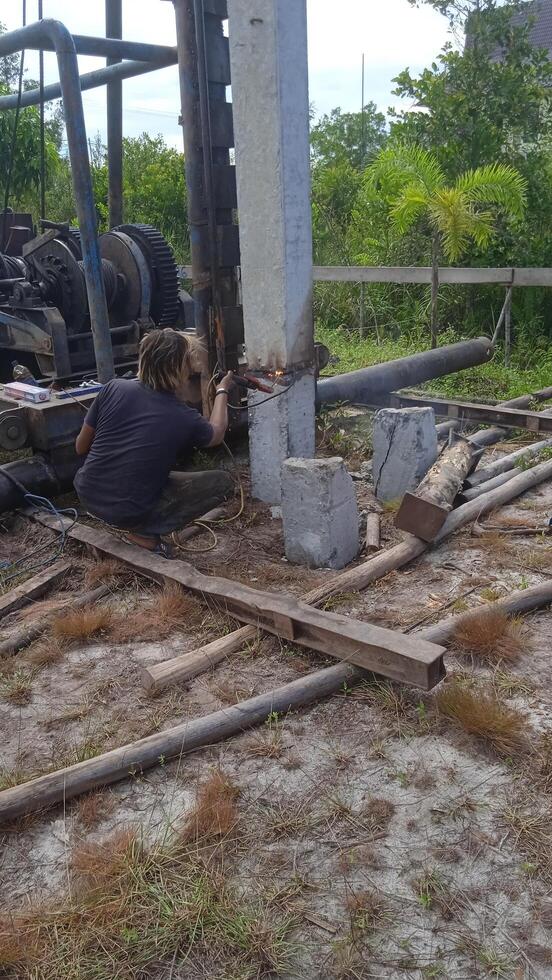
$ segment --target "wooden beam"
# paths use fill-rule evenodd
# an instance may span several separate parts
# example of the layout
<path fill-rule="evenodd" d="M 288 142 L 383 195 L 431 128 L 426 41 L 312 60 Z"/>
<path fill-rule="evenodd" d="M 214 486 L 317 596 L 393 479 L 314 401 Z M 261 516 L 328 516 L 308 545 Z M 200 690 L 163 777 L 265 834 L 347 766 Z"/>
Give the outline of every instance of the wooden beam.
<path fill-rule="evenodd" d="M 409 395 L 403 395 L 394 393 L 390 399 L 394 407 L 429 407 L 433 408 L 437 416 L 446 417 L 462 422 L 467 421 L 485 423 L 491 425 L 498 425 L 508 428 L 528 429 L 533 432 L 552 432 L 552 417 L 542 413 L 500 406 L 489 406 L 478 403 L 465 402 L 449 399 L 442 399 Z"/>
<path fill-rule="evenodd" d="M 469 268 L 439 267 L 439 284 L 501 285 L 521 287 L 552 286 L 552 268 Z M 422 267 L 316 266 L 313 269 L 313 280 L 321 282 L 384 283 L 431 285 L 432 267 Z"/>
<path fill-rule="evenodd" d="M 30 603 L 43 595 L 52 587 L 60 582 L 66 575 L 72 566 L 71 561 L 64 560 L 56 562 L 0 597 L 0 619 Z"/>
<path fill-rule="evenodd" d="M 263 592 L 220 577 L 204 575 L 184 561 L 171 561 L 122 541 L 109 532 L 78 524 L 68 532 L 71 538 L 124 562 L 127 566 L 160 582 L 177 582 L 204 600 L 210 600 L 236 618 L 296 643 L 394 679 L 430 690 L 443 677 L 442 648 L 406 641 L 401 634 L 333 613 L 324 612 L 286 595 Z"/>

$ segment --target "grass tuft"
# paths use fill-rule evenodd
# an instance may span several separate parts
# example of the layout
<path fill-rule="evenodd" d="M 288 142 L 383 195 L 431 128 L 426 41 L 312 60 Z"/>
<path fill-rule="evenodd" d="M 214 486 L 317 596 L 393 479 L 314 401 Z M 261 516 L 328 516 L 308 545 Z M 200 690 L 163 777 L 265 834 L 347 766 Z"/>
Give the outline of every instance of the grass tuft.
<path fill-rule="evenodd" d="M 468 733 L 475 736 L 490 746 L 501 755 L 512 756 L 520 754 L 527 746 L 525 716 L 519 711 L 504 704 L 491 689 L 477 689 L 469 686 L 465 681 L 453 678 L 449 683 L 444 685 L 437 697 L 437 705 L 442 714 L 452 719 Z"/>
<path fill-rule="evenodd" d="M 111 624 L 110 637 L 114 642 L 124 643 L 133 641 L 154 642 L 165 639 L 178 630 L 188 629 L 199 624 L 204 612 L 199 602 L 176 583 L 167 583 L 160 592 L 156 593 L 147 603 L 140 608 L 129 611 L 113 620 Z"/>
<path fill-rule="evenodd" d="M 28 704 L 31 699 L 32 693 L 32 673 L 19 668 L 4 676 L 0 682 L 0 698 L 14 705 L 21 706 Z"/>
<path fill-rule="evenodd" d="M 364 890 L 366 891 L 354 892 L 348 896 L 346 904 L 351 920 L 352 931 L 373 931 L 385 923 L 393 912 L 382 894 L 373 890 Z"/>
<path fill-rule="evenodd" d="M 230 889 L 222 871 L 204 863 L 195 844 L 183 848 L 182 840 L 165 836 L 147 848 L 137 832 L 126 829 L 101 842 L 85 842 L 75 849 L 70 863 L 74 881 L 67 899 L 30 908 L 27 903 L 20 912 L 5 914 L 0 923 L 0 966 L 4 980 L 142 980 L 146 977 L 196 975 L 196 963 L 203 976 L 260 977 L 290 971 L 295 948 L 287 936 L 295 923 L 290 914 L 273 907 L 261 897 L 250 903 Z"/>
<path fill-rule="evenodd" d="M 92 589 L 100 585 L 115 583 L 120 583 L 120 579 L 126 579 L 134 575 L 129 568 L 120 562 L 114 559 L 103 559 L 89 565 L 86 569 L 84 580 L 85 588 Z"/>
<path fill-rule="evenodd" d="M 67 611 L 61 614 L 53 621 L 51 629 L 54 638 L 64 643 L 75 643 L 82 642 L 98 637 L 108 631 L 112 623 L 113 613 L 109 607 L 95 605 Z"/>
<path fill-rule="evenodd" d="M 199 788 L 195 805 L 186 820 L 181 832 L 181 838 L 184 843 L 197 842 L 207 842 L 226 837 L 236 827 L 238 819 L 236 804 L 238 791 L 225 774 L 219 770 L 215 770 Z"/>
<path fill-rule="evenodd" d="M 73 813 L 80 825 L 88 831 L 94 828 L 105 819 L 112 814 L 115 804 L 115 800 L 112 794 L 105 791 L 94 791 L 81 796 L 76 802 Z"/>
<path fill-rule="evenodd" d="M 453 634 L 453 643 L 458 651 L 465 654 L 475 655 L 479 658 L 488 662 L 495 663 L 501 660 L 513 661 L 519 658 L 520 654 L 530 646 L 529 637 L 520 617 L 512 617 L 499 608 L 490 607 L 475 612 L 462 622 L 458 623 Z"/>

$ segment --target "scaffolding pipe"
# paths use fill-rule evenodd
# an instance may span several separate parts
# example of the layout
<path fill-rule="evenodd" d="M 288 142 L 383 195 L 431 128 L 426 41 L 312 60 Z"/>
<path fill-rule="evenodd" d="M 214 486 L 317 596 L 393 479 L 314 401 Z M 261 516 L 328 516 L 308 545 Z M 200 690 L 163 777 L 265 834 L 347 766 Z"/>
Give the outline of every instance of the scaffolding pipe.
<path fill-rule="evenodd" d="M 108 157 L 108 197 L 109 227 L 113 228 L 123 223 L 123 98 L 122 79 L 117 79 L 109 82 L 107 86 L 107 135 Z M 122 39 L 122 0 L 105 0 L 106 36 L 110 38 Z M 110 58 L 107 62 L 107 67 L 121 62 Z"/>
<path fill-rule="evenodd" d="M 84 91 L 99 87 L 118 79 L 122 80 L 159 70 L 177 63 L 177 55 L 176 48 L 170 48 L 170 53 L 162 64 L 140 61 L 130 61 L 120 62 L 114 65 L 93 71 L 80 76 L 80 90 Z M 24 108 L 41 103 L 40 89 L 31 89 L 22 93 L 20 107 Z M 61 98 L 61 86 L 58 82 L 45 86 L 43 98 L 45 103 Z M 0 96 L 0 110 L 12 109 L 16 107 L 18 100 L 17 93 L 12 95 Z"/>
<path fill-rule="evenodd" d="M 57 58 L 63 102 L 74 196 L 81 236 L 83 256 L 83 266 L 87 291 L 98 380 L 104 383 L 114 377 L 114 365 L 107 307 L 97 233 L 96 216 L 86 137 L 86 132 L 79 78 L 77 53 L 70 33 L 61 22 L 50 19 L 46 19 L 0 36 L 0 58 L 34 46 L 40 48 L 44 39 L 53 44 Z"/>
<path fill-rule="evenodd" d="M 494 352 L 489 338 L 481 337 L 474 340 L 460 342 L 375 365 L 356 371 L 319 380 L 317 386 L 317 406 L 330 403 L 347 402 L 356 404 L 377 405 L 384 402 L 389 393 L 488 362 Z"/>
<path fill-rule="evenodd" d="M 173 0 L 175 13 L 181 104 L 181 119 L 183 131 L 188 217 L 191 253 L 194 307 L 196 332 L 203 352 L 202 377 L 202 396 L 204 407 L 207 403 L 209 374 L 208 355 L 210 340 L 211 275 L 205 260 L 203 242 L 207 221 L 207 216 L 204 183 L 204 167 L 199 99 L 198 59 L 194 10 L 193 0 Z"/>
<path fill-rule="evenodd" d="M 162 62 L 172 50 L 169 46 L 129 41 L 108 37 L 97 37 L 74 34 L 72 36 L 76 52 L 80 55 L 120 59 L 131 59 L 155 63 Z M 50 36 L 40 39 L 32 37 L 26 45 L 28 49 L 35 50 L 56 51 L 55 43 Z"/>

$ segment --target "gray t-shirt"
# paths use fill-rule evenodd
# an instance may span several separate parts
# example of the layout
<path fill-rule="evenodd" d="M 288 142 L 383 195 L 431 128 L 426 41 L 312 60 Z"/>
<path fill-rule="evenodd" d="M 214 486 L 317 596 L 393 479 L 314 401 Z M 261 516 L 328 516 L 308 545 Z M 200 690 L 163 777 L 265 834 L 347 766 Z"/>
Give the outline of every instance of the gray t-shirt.
<path fill-rule="evenodd" d="M 91 513 L 108 522 L 123 527 L 131 527 L 147 516 L 155 505 L 167 482 L 170 470 L 174 468 L 177 459 L 209 444 L 213 434 L 212 425 L 197 412 L 181 402 L 171 393 L 157 392 L 135 380 L 114 379 L 101 389 L 86 416 L 85 422 L 95 430 L 95 437 L 90 450 L 74 481 L 80 499 Z"/>

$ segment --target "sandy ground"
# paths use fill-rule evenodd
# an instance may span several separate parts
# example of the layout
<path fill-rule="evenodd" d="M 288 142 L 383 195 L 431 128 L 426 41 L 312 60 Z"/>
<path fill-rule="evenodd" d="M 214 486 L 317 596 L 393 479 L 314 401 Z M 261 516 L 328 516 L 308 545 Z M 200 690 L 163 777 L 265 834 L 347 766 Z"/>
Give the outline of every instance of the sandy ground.
<path fill-rule="evenodd" d="M 152 839 L 180 821 L 194 804 L 197 788 L 213 768 L 220 768 L 238 789 L 238 810 L 248 843 L 228 859 L 228 878 L 246 895 L 285 894 L 297 950 L 284 976 L 388 978 L 552 977 L 552 838 L 528 832 L 528 820 L 545 829 L 550 821 L 552 796 L 537 783 L 534 768 L 524 758 L 504 759 L 436 712 L 435 695 L 374 681 L 216 746 L 208 747 L 105 790 L 98 823 L 85 828 L 78 800 L 5 828 L 1 838 L 0 897 L 4 909 L 13 910 L 67 893 L 71 851 L 82 838 L 102 839 L 121 826 L 137 826 Z M 4 786 L 20 772 L 35 773 L 95 755 L 103 750 L 205 714 L 281 684 L 325 663 L 321 657 L 269 637 L 189 683 L 151 699 L 142 691 L 139 668 L 193 648 L 220 634 L 221 620 L 208 608 L 193 629 L 157 643 L 87 643 L 66 651 L 62 659 L 33 673 L 27 703 L 12 704 L 7 687 L 0 684 L 0 729 Z M 539 582 L 552 573 L 552 544 L 545 537 L 476 539 L 467 528 L 402 571 L 391 574 L 361 594 L 345 597 L 338 611 L 403 631 Z M 282 560 L 281 522 L 266 508 L 248 503 L 240 520 L 220 528 L 217 549 L 192 558 L 200 569 L 233 576 L 258 587 L 300 594 L 323 580 L 326 573 L 293 568 Z M 552 731 L 551 612 L 529 615 L 526 648 L 515 664 L 488 667 L 451 653 L 446 658 L 448 672 L 471 671 L 478 682 L 490 682 L 506 703 L 526 713 L 528 738 L 534 744 Z M 493 523 L 512 517 L 543 525 L 552 511 L 552 485 L 537 488 L 493 516 Z M 107 601 L 130 612 L 151 598 L 155 587 L 135 582 L 116 591 Z M 174 963 L 146 976 L 161 980 L 205 975 Z M 22 519 L 10 528 L 11 553 L 32 534 Z M 76 572 L 68 586 L 80 592 L 86 558 L 74 550 Z M 399 540 L 390 515 L 383 515 L 383 548 Z M 356 480 L 360 509 L 373 505 L 369 482 Z M 4 637 L 21 622 L 16 614 L 2 624 Z M 362 465 L 342 435 L 355 473 Z"/>

